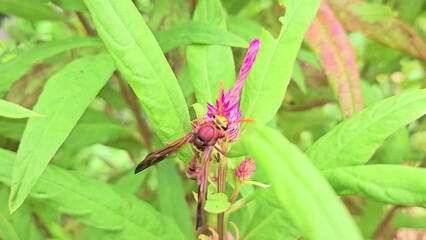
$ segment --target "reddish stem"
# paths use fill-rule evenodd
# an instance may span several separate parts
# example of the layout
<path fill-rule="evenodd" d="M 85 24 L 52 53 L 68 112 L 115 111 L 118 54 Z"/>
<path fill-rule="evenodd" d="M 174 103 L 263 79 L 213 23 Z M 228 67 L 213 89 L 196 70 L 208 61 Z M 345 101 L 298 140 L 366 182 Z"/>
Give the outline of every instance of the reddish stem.
<path fill-rule="evenodd" d="M 114 75 L 116 79 L 117 79 L 119 84 L 120 90 L 124 99 L 134 114 L 139 134 L 146 149 L 150 151 L 152 151 L 151 139 L 150 134 L 149 128 L 146 122 L 142 117 L 142 116 L 137 99 L 136 95 L 133 91 L 118 72 L 115 72 Z"/>
<path fill-rule="evenodd" d="M 90 36 L 95 36 L 96 34 L 96 33 L 90 26 L 88 22 L 85 18 L 80 12 L 76 12 L 76 15 L 79 20 L 83 26 L 83 27 L 85 30 L 87 35 Z"/>
<path fill-rule="evenodd" d="M 239 193 L 240 185 L 237 185 L 234 190 L 229 200 L 230 203 L 232 204 L 235 200 Z"/>
<path fill-rule="evenodd" d="M 226 176 L 227 168 L 226 163 L 222 163 L 222 162 L 223 161 L 219 162 L 218 171 L 218 193 L 225 193 L 226 187 Z M 217 226 L 218 230 L 219 240 L 223 240 L 224 238 L 224 234 L 226 230 L 225 228 L 224 217 L 224 213 L 219 213 L 217 219 Z"/>

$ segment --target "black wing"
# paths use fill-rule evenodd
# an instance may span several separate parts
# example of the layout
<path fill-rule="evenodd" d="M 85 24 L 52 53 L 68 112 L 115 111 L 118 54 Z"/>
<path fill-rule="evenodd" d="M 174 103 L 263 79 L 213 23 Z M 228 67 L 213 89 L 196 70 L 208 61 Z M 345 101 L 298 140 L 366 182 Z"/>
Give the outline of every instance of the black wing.
<path fill-rule="evenodd" d="M 178 150 L 186 143 L 192 140 L 193 135 L 192 132 L 191 132 L 186 135 L 180 139 L 157 151 L 148 154 L 144 160 L 138 164 L 135 170 L 135 174 L 136 174 L 168 157 L 170 154 Z"/>

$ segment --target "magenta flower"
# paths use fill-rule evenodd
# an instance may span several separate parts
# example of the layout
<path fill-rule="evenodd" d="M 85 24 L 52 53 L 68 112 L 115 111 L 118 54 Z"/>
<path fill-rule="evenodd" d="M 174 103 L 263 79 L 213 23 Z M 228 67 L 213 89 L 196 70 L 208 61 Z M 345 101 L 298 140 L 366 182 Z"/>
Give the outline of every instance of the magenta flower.
<path fill-rule="evenodd" d="M 208 110 L 207 117 L 211 119 L 215 115 L 219 115 L 225 117 L 230 123 L 228 127 L 228 137 L 230 141 L 236 141 L 238 136 L 240 124 L 239 120 L 241 119 L 241 112 L 239 109 L 239 102 L 242 89 L 255 60 L 260 46 L 260 42 L 258 39 L 254 39 L 251 43 L 248 49 L 235 84 L 232 89 L 228 90 L 225 94 L 223 89 L 221 89 L 219 99 L 217 99 L 214 106 L 208 102 Z"/>
<path fill-rule="evenodd" d="M 238 181 L 243 182 L 249 179 L 255 171 L 256 167 L 255 160 L 254 162 L 253 158 L 248 158 L 244 160 L 243 160 L 237 169 L 235 169 L 235 176 L 237 177 Z"/>

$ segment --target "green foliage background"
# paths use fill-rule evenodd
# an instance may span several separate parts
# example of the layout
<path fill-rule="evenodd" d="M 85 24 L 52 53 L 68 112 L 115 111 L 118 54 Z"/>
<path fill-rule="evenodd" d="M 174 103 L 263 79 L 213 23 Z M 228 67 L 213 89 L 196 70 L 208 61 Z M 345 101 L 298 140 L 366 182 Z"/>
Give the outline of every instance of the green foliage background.
<path fill-rule="evenodd" d="M 371 1 L 327 0 L 267 0 L 231 1 L 209 0 L 190 1 L 180 0 L 0 0 L 0 115 L 0 239 L 194 239 L 213 232 L 194 232 L 196 183 L 184 177 L 185 165 L 195 152 L 187 145 L 175 156 L 137 175 L 133 174 L 134 168 L 148 153 L 161 147 L 161 142 L 171 142 L 184 136 L 191 128 L 190 120 L 196 117 L 194 110 L 205 111 L 206 103 L 215 101 L 222 80 L 226 90 L 233 86 L 248 44 L 256 37 L 261 41 L 260 51 L 243 89 L 240 105 L 244 118 L 254 119 L 257 123 L 245 123 L 238 141 L 230 145 L 227 196 L 212 194 L 206 206 L 208 225 L 216 228 L 215 215 L 224 211 L 227 221 L 226 229 L 237 239 L 386 239 L 409 232 L 419 235 L 426 230 L 426 161 L 426 128 L 424 116 L 426 112 L 425 68 L 426 56 L 426 2 L 417 0 Z M 228 199 L 235 187 L 234 170 L 245 156 L 253 157 L 258 167 L 251 180 L 271 185 L 263 189 L 260 184 L 243 186 L 236 202 L 231 204 Z M 214 194 L 216 190 L 211 182 L 209 191 Z"/>

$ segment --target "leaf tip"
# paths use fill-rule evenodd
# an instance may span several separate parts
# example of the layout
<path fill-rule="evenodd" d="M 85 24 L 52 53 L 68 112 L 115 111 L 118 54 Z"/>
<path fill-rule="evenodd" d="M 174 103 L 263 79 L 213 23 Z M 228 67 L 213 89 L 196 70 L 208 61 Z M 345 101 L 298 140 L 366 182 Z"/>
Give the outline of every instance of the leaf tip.
<path fill-rule="evenodd" d="M 9 210 L 10 214 L 13 214 L 22 204 L 22 202 L 18 202 L 14 201 L 11 199 L 9 201 Z"/>

